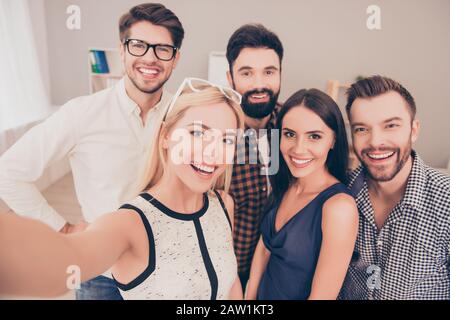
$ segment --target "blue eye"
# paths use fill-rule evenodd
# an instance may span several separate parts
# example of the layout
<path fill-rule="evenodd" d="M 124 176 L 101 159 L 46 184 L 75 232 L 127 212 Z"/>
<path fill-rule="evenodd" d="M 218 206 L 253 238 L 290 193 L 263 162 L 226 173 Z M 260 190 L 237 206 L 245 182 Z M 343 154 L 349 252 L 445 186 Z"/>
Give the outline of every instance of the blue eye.
<path fill-rule="evenodd" d="M 202 138 L 204 134 L 203 131 L 199 130 L 193 130 L 192 132 L 191 130 L 191 135 L 197 138 Z"/>
<path fill-rule="evenodd" d="M 233 145 L 235 143 L 235 139 L 233 138 L 224 138 L 224 143 L 228 145 Z"/>

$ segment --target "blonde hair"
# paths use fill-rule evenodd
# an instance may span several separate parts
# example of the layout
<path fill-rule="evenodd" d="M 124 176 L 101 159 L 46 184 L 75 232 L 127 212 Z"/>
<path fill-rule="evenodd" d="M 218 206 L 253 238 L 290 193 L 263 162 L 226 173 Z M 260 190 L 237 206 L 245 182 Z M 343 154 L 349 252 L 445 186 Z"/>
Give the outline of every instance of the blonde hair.
<path fill-rule="evenodd" d="M 147 166 L 143 172 L 141 181 L 138 184 L 138 189 L 134 196 L 154 186 L 162 177 L 167 166 L 167 153 L 163 147 L 163 138 L 171 129 L 190 107 L 205 105 L 212 105 L 220 103 L 226 103 L 232 110 L 236 116 L 237 124 L 237 129 L 244 130 L 244 115 L 240 105 L 236 102 L 226 97 L 219 88 L 213 86 L 204 85 L 195 87 L 199 91 L 194 91 L 189 88 L 184 89 L 167 115 L 165 121 L 163 121 L 164 114 L 159 120 L 155 133 L 156 138 L 153 143 L 149 153 Z M 225 172 L 218 177 L 211 189 L 228 191 L 231 183 L 233 164 L 227 164 Z"/>

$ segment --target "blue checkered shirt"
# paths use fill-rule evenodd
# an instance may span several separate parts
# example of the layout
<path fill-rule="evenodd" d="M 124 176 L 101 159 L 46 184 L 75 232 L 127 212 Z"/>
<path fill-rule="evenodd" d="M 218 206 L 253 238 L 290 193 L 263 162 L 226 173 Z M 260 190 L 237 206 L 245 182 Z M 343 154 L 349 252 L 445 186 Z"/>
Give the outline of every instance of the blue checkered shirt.
<path fill-rule="evenodd" d="M 413 163 L 403 199 L 399 203 L 390 214 L 381 230 L 378 231 L 374 218 L 374 211 L 370 201 L 365 175 L 365 171 L 361 166 L 350 175 L 350 186 L 356 199 L 360 215 L 359 230 L 354 253 L 339 299 L 409 299 L 450 299 L 450 176 L 436 170 L 425 165 L 418 155 L 412 151 Z"/>

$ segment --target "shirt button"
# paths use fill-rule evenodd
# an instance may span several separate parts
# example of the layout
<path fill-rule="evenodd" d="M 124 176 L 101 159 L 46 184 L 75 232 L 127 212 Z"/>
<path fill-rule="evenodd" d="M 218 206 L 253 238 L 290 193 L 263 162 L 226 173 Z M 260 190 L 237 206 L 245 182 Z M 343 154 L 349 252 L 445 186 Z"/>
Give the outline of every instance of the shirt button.
<path fill-rule="evenodd" d="M 377 245 L 380 246 L 384 245 L 383 244 L 383 241 L 379 240 L 381 241 L 377 241 Z"/>
<path fill-rule="evenodd" d="M 263 187 L 262 190 L 265 191 L 268 189 L 265 187 Z"/>

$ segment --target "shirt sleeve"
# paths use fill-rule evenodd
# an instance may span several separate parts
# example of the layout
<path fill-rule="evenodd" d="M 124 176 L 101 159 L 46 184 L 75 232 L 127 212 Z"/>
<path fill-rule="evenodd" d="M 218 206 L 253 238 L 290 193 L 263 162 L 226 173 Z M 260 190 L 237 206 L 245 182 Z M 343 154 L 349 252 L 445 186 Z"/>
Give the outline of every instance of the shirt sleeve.
<path fill-rule="evenodd" d="M 41 193 L 36 185 L 36 181 L 42 176 L 47 167 L 68 155 L 75 145 L 76 137 L 76 124 L 74 112 L 78 106 L 74 106 L 74 102 L 70 101 L 42 123 L 32 128 L 8 150 L 0 158 L 0 198 L 17 214 L 31 218 L 40 220 L 56 230 L 60 230 L 66 222 L 48 203 Z"/>

